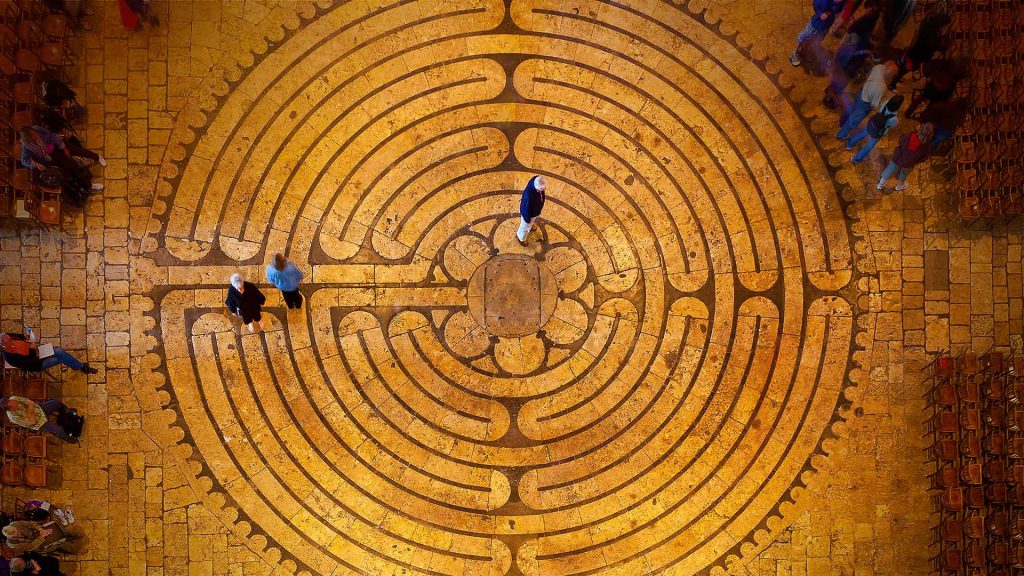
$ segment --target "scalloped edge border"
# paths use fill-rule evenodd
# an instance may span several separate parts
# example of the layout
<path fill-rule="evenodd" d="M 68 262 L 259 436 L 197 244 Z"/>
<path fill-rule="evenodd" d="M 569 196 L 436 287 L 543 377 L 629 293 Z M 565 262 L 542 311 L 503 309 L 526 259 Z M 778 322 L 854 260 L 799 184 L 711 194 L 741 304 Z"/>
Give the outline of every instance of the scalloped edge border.
<path fill-rule="evenodd" d="M 846 374 L 833 414 L 815 448 L 787 492 L 748 534 L 697 574 L 724 574 L 747 565 L 772 544 L 810 504 L 797 491 L 811 491 L 828 478 L 819 472 L 830 467 L 831 445 L 846 438 L 846 424 L 859 401 L 859 386 L 865 379 L 872 341 L 867 326 L 873 326 L 876 313 L 860 308 L 859 296 L 867 293 L 873 255 L 864 222 L 862 199 L 851 199 L 850 172 L 830 162 L 830 155 L 817 138 L 811 138 L 832 179 L 845 220 L 851 246 L 852 272 L 851 282 L 839 292 L 850 304 L 854 319 Z M 167 198 L 173 194 L 201 129 L 207 126 L 231 92 L 254 67 L 257 57 L 270 51 L 308 23 L 337 6 L 338 0 L 308 0 L 280 22 L 261 23 L 262 35 L 254 41 L 254 48 L 234 56 L 233 62 L 217 62 L 185 105 L 178 111 L 158 173 L 155 192 L 145 230 L 130 256 L 151 261 L 150 255 L 157 250 L 155 235 L 162 231 L 165 223 L 156 217 L 167 213 Z M 217 482 L 206 465 L 196 458 L 194 447 L 183 439 L 188 435 L 179 412 L 168 407 L 174 402 L 155 329 L 159 315 L 152 298 L 146 298 L 150 305 L 141 315 L 154 323 L 146 332 L 149 344 L 141 359 L 140 374 L 132 374 L 132 385 L 141 399 L 146 392 L 160 397 L 151 411 L 162 411 L 169 432 L 178 438 L 173 446 L 156 445 L 176 461 L 196 497 L 224 526 L 263 560 L 275 567 L 273 573 L 312 576 L 316 573 L 289 556 L 236 506 L 228 493 L 213 489 Z M 788 69 L 783 56 L 766 53 L 749 35 L 724 19 L 706 0 L 661 0 L 666 4 L 683 12 L 728 43 L 763 71 L 799 116 L 812 137 L 829 133 L 812 126 L 819 117 L 806 109 L 812 103 L 797 93 L 796 86 L 803 69 Z M 148 390 L 143 390 L 137 380 L 144 380 Z"/>

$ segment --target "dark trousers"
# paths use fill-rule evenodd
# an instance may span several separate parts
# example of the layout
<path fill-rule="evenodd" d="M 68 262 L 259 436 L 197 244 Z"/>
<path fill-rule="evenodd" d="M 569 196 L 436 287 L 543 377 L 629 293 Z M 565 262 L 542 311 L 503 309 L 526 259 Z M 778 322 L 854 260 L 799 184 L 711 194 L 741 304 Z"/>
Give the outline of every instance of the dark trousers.
<path fill-rule="evenodd" d="M 297 290 L 293 291 L 282 291 L 282 294 L 287 307 L 290 309 L 296 309 L 300 308 L 303 300 L 301 293 Z"/>

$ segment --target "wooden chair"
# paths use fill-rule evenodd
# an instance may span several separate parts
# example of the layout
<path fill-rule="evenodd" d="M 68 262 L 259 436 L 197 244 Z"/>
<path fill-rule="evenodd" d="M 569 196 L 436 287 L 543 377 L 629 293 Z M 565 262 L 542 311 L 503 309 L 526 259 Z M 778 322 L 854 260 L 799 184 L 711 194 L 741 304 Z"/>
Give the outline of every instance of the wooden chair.
<path fill-rule="evenodd" d="M 21 463 L 15 460 L 10 460 L 5 457 L 3 463 L 0 467 L 0 483 L 10 486 L 18 486 L 24 484 L 24 478 L 23 469 Z"/>
<path fill-rule="evenodd" d="M 32 459 L 45 460 L 47 453 L 47 441 L 46 436 L 42 434 L 33 435 L 26 437 L 24 443 L 25 457 Z"/>
<path fill-rule="evenodd" d="M 20 456 L 24 454 L 24 437 L 19 431 L 8 431 L 0 442 L 3 453 L 7 456 Z"/>

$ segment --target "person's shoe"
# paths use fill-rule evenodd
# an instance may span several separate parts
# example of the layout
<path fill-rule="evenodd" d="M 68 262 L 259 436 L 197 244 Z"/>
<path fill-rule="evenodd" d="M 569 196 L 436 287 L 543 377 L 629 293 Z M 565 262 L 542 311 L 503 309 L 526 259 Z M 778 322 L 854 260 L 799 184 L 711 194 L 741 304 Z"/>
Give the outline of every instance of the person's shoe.
<path fill-rule="evenodd" d="M 104 185 L 100 183 L 95 183 L 91 185 L 91 190 L 94 191 L 100 191 L 104 189 Z"/>
<path fill-rule="evenodd" d="M 63 509 L 63 513 L 69 524 L 75 524 L 76 520 L 72 510 L 69 508 L 65 508 L 67 509 Z"/>
<path fill-rule="evenodd" d="M 896 184 L 895 189 L 896 191 L 900 191 L 905 190 L 910 186 L 906 183 Z"/>
<path fill-rule="evenodd" d="M 54 508 L 51 512 L 54 517 L 55 517 L 62 526 L 66 526 L 70 523 L 66 516 L 62 510 L 58 508 Z"/>
<path fill-rule="evenodd" d="M 527 247 L 528 245 L 529 244 L 525 241 L 517 238 L 518 243 L 523 247 Z"/>
<path fill-rule="evenodd" d="M 797 52 L 793 52 L 790 57 L 789 61 L 792 66 L 796 67 L 800 66 L 801 62 L 801 60 Z"/>
<path fill-rule="evenodd" d="M 855 157 L 850 162 L 854 165 L 860 164 L 859 163 L 863 162 L 863 159 L 859 159 Z"/>
<path fill-rule="evenodd" d="M 876 186 L 876 190 L 880 191 L 884 191 L 884 184 L 883 182 L 879 182 Z"/>
<path fill-rule="evenodd" d="M 101 155 L 100 155 L 98 159 L 98 163 L 101 167 L 105 167 L 107 166 L 107 162 L 105 158 Z"/>
<path fill-rule="evenodd" d="M 82 368 L 81 369 L 82 372 L 86 374 L 94 374 L 99 373 L 97 369 L 89 366 L 88 364 L 84 364 Z"/>

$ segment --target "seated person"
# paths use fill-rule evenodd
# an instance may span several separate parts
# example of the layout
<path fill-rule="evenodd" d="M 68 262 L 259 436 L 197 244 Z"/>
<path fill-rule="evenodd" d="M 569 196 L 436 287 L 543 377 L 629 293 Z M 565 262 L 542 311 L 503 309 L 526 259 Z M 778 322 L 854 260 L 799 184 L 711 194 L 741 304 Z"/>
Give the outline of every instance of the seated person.
<path fill-rule="evenodd" d="M 98 191 L 104 189 L 102 184 L 92 182 L 93 175 L 89 170 L 80 166 L 71 156 L 77 156 L 93 160 L 103 165 L 107 163 L 101 156 L 80 146 L 75 139 L 66 144 L 60 136 L 41 126 L 32 126 L 19 129 L 21 148 L 20 163 L 27 168 L 42 171 L 52 166 L 58 169 L 67 184 L 73 184 L 78 194 L 71 194 L 73 200 L 82 197 L 90 191 Z"/>
<path fill-rule="evenodd" d="M 38 403 L 26 398 L 18 396 L 10 396 L 0 400 L 0 408 L 6 411 L 7 416 L 11 423 L 34 431 L 45 431 L 67 442 L 73 443 L 77 442 L 77 438 L 68 435 L 66 431 L 59 423 L 50 421 L 48 415 L 55 412 L 59 414 L 67 411 L 68 407 L 58 400 L 48 400 Z"/>
<path fill-rule="evenodd" d="M 78 360 L 72 355 L 59 347 L 54 346 L 54 354 L 45 358 L 39 358 L 38 343 L 31 341 L 21 334 L 5 333 L 0 335 L 0 348 L 3 360 L 8 364 L 22 370 L 29 371 L 41 371 L 60 364 L 65 365 L 74 370 L 78 370 L 87 374 L 94 374 L 99 371 Z"/>
<path fill-rule="evenodd" d="M 11 549 L 13 554 L 18 555 L 25 552 L 37 552 L 44 554 L 55 552 L 61 552 L 69 554 L 80 554 L 84 552 L 89 541 L 83 529 L 73 524 L 61 527 L 53 523 L 44 526 L 32 521 L 17 520 L 10 523 L 0 531 L 5 538 L 7 546 Z M 59 530 L 59 534 L 53 534 Z"/>

